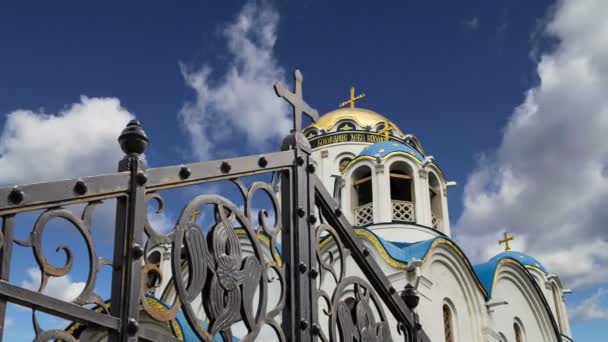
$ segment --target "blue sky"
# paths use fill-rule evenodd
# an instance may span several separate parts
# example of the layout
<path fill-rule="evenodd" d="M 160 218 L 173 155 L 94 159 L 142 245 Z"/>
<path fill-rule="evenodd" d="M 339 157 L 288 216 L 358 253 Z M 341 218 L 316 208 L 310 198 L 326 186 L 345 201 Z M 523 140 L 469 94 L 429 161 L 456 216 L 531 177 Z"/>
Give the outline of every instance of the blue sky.
<path fill-rule="evenodd" d="M 96 4 L 77 2 L 3 4 L 0 11 L 0 126 L 0 167 L 4 184 L 24 183 L 113 171 L 120 154 L 115 138 L 126 121 L 136 115 L 153 141 L 145 156 L 152 167 L 277 150 L 288 120 L 284 106 L 274 95 L 271 87 L 275 80 L 290 81 L 293 68 L 303 71 L 305 98 L 322 113 L 333 109 L 346 98 L 351 84 L 368 96 L 359 104 L 390 117 L 405 132 L 417 134 L 426 150 L 459 186 L 450 190 L 449 203 L 454 235 L 473 260 L 482 260 L 499 251 L 496 242 L 505 228 L 516 234 L 515 248 L 535 255 L 575 291 L 567 298 L 576 340 L 597 341 L 608 320 L 608 238 L 604 228 L 608 219 L 602 208 L 608 197 L 608 149 L 602 145 L 608 102 L 602 99 L 602 90 L 608 90 L 607 31 L 604 19 L 608 9 L 601 1 L 560 2 L 542 1 L 388 1 L 381 6 L 362 1 L 304 1 L 262 2 L 184 2 L 176 7 L 161 3 L 107 2 Z M 14 271 L 16 284 L 33 280 L 29 274 Z M 33 140 L 25 131 L 40 133 Z"/>

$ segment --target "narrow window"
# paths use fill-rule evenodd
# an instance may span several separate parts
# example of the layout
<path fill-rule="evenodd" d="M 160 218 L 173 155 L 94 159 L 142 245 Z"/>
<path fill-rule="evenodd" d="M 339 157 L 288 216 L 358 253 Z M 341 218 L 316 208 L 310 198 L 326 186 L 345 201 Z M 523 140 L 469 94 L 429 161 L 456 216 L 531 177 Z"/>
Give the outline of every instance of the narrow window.
<path fill-rule="evenodd" d="M 436 229 L 441 229 L 443 226 L 443 219 L 442 215 L 443 211 L 442 204 L 441 187 L 440 183 L 436 176 L 433 172 L 429 172 L 428 177 L 431 212 L 432 218 L 431 216 L 432 227 Z"/>
<path fill-rule="evenodd" d="M 443 308 L 443 318 L 444 324 L 445 342 L 455 342 L 454 335 L 453 324 L 453 320 L 452 313 L 448 305 L 444 303 Z"/>
<path fill-rule="evenodd" d="M 390 182 L 391 200 L 393 212 L 392 220 L 399 222 L 415 222 L 415 213 L 413 177 L 412 176 L 413 172 L 411 167 L 407 163 L 400 161 L 391 164 L 390 169 Z"/>
<path fill-rule="evenodd" d="M 515 341 L 518 342 L 523 342 L 521 329 L 517 323 L 514 323 Z"/>
<path fill-rule="evenodd" d="M 357 169 L 353 172 L 352 181 L 353 186 L 351 202 L 354 209 L 355 224 L 359 226 L 369 224 L 373 222 L 373 205 L 372 200 L 373 196 L 372 191 L 372 186 L 371 169 L 365 165 Z"/>

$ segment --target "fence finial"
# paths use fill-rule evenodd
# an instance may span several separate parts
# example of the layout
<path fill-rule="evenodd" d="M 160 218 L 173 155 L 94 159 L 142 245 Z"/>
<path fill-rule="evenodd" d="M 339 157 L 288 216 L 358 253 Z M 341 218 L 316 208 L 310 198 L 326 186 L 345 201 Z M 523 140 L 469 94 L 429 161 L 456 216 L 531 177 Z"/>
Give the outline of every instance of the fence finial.
<path fill-rule="evenodd" d="M 122 132 L 118 139 L 120 145 L 123 152 L 128 155 L 137 154 L 142 154 L 145 150 L 149 142 L 149 140 L 139 121 L 134 119 L 130 121 Z"/>

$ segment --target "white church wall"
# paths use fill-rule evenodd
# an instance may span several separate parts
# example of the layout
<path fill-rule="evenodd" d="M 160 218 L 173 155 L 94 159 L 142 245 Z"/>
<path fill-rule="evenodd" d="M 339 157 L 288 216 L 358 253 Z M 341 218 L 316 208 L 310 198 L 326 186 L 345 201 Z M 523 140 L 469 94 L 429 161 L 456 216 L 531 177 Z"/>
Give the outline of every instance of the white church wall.
<path fill-rule="evenodd" d="M 437 231 L 430 228 L 407 224 L 393 224 L 390 223 L 386 224 L 381 224 L 370 226 L 369 229 L 376 234 L 387 241 L 408 242 L 416 242 L 430 239 L 442 235 Z"/>
<path fill-rule="evenodd" d="M 445 341 L 442 314 L 443 316 L 443 305 L 448 302 L 452 310 L 454 327 L 455 342 L 468 341 L 472 342 L 479 341 L 485 341 L 482 334 L 483 328 L 486 324 L 485 309 L 485 300 L 480 290 L 477 286 L 475 278 L 466 263 L 458 253 L 446 245 L 438 245 L 427 258 L 421 269 L 421 274 L 432 282 L 426 296 L 421 296 L 421 302 L 418 309 L 422 324 L 432 341 Z"/>
<path fill-rule="evenodd" d="M 509 304 L 492 307 L 490 315 L 494 323 L 493 328 L 495 332 L 504 334 L 509 341 L 515 341 L 515 336 L 514 323 L 518 320 L 523 328 L 525 336 L 525 341 L 556 341 L 555 334 L 547 311 L 543 304 L 539 293 L 534 288 L 530 279 L 526 274 L 524 269 L 520 266 L 509 263 L 504 263 L 499 266 L 496 272 L 494 288 L 492 294 L 494 298 L 506 299 Z"/>

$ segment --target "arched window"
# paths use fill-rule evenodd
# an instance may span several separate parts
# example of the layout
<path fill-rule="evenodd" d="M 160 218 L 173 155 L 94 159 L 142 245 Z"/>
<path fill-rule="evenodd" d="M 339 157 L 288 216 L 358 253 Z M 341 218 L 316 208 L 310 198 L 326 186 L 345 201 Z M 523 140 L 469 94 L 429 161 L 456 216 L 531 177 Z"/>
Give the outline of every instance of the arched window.
<path fill-rule="evenodd" d="M 524 339 L 522 329 L 520 326 L 521 325 L 517 322 L 515 322 L 513 326 L 514 326 L 515 342 L 524 342 Z"/>
<path fill-rule="evenodd" d="M 442 206 L 441 185 L 437 177 L 433 172 L 429 172 L 428 176 L 430 201 L 432 220 L 432 228 L 439 229 L 443 227 L 443 210 Z"/>
<path fill-rule="evenodd" d="M 411 167 L 408 163 L 402 161 L 398 161 L 391 164 L 390 169 L 390 185 L 392 209 L 392 220 L 400 222 L 415 222 L 415 207 L 413 175 L 413 171 Z"/>
<path fill-rule="evenodd" d="M 355 170 L 352 175 L 352 189 L 351 204 L 354 209 L 354 213 L 355 225 L 359 226 L 369 224 L 373 222 L 373 206 L 372 199 L 373 201 L 372 186 L 372 170 L 367 166 L 361 166 Z"/>
<path fill-rule="evenodd" d="M 448 304 L 444 304 L 443 307 L 443 318 L 444 328 L 445 342 L 455 342 L 454 332 L 453 321 L 453 317 L 452 312 Z"/>

